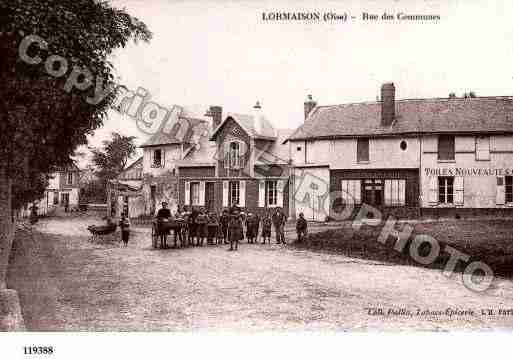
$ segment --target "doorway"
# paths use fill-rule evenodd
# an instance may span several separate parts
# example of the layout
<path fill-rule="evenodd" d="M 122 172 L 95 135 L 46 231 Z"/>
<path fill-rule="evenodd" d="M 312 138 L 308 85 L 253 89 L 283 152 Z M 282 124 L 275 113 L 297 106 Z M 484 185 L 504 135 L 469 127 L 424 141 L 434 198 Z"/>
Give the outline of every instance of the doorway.
<path fill-rule="evenodd" d="M 363 182 L 363 202 L 369 205 L 374 206 L 382 206 L 383 202 L 384 192 L 383 187 L 383 180 L 379 179 L 365 179 Z"/>

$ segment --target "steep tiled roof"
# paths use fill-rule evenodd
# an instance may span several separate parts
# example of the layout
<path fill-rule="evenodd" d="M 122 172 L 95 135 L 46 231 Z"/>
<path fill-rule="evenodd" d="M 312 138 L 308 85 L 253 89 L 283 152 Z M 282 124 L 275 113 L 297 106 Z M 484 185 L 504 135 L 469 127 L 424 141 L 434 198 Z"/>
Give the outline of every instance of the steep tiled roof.
<path fill-rule="evenodd" d="M 183 110 L 179 116 L 179 120 L 175 123 L 163 123 L 156 133 L 152 135 L 149 139 L 140 146 L 141 148 L 146 147 L 163 145 L 176 144 L 188 143 L 193 135 L 194 133 L 193 128 L 199 124 L 203 122 L 208 122 L 200 117 L 201 116 L 191 117 L 195 115 Z M 181 121 L 186 121 L 189 123 L 190 127 L 183 139 L 177 138 L 177 134 L 180 130 L 181 125 Z M 171 126 L 171 128 L 167 128 Z"/>
<path fill-rule="evenodd" d="M 247 133 L 250 137 L 275 138 L 276 136 L 276 131 L 272 124 L 262 115 L 259 119 L 261 122 L 261 127 L 258 131 L 255 125 L 256 119 L 254 115 L 243 114 L 233 113 L 228 113 L 225 119 L 213 132 L 211 138 L 215 138 L 216 135 L 219 131 L 230 118 L 237 122 Z"/>
<path fill-rule="evenodd" d="M 177 162 L 178 166 L 215 166 L 216 143 L 209 140 L 208 136 L 202 136 L 199 141 L 186 155 L 183 160 Z"/>
<path fill-rule="evenodd" d="M 307 120 L 290 136 L 288 140 L 360 136 L 384 136 L 423 133 L 473 133 L 496 132 L 513 132 L 513 97 L 478 97 L 474 98 L 441 98 L 435 99 L 401 100 L 396 101 L 396 118 L 393 124 L 385 127 L 381 125 L 381 102 L 360 103 L 317 107 L 311 112 Z"/>
<path fill-rule="evenodd" d="M 256 160 L 255 165 L 264 165 L 272 163 L 275 164 L 287 164 L 290 158 L 289 153 L 289 146 L 284 143 L 289 136 L 294 132 L 294 130 L 288 129 L 277 129 L 277 137 L 276 141 L 269 141 L 269 146 L 265 150 Z"/>

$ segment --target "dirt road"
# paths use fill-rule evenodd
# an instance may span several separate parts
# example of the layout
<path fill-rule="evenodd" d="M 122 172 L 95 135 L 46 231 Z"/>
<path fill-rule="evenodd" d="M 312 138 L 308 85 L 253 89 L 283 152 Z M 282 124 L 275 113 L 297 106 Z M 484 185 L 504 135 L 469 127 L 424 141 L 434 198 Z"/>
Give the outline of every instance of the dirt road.
<path fill-rule="evenodd" d="M 226 245 L 163 251 L 151 249 L 149 229 L 142 228 L 134 230 L 128 249 L 116 244 L 92 244 L 88 242 L 85 228 L 95 220 L 63 218 L 40 221 L 32 235 L 17 236 L 8 285 L 19 292 L 27 329 L 32 330 L 177 330 L 200 329 L 326 329 L 349 330 L 382 329 L 417 329 L 440 330 L 456 328 L 475 329 L 513 327 L 513 315 L 499 315 L 498 310 L 513 308 L 513 284 L 508 281 L 498 281 L 490 292 L 479 294 L 467 290 L 458 278 L 448 279 L 438 271 L 348 258 L 340 255 L 300 251 L 286 246 L 242 244 L 238 252 L 229 252 Z M 448 315 L 447 308 L 458 310 L 472 310 L 475 314 Z M 483 316 L 480 311 L 486 308 L 494 309 L 493 315 Z M 369 312 L 368 308 L 382 309 L 383 313 Z M 417 309 L 431 313 L 417 316 Z M 388 316 L 389 309 L 397 310 Z"/>

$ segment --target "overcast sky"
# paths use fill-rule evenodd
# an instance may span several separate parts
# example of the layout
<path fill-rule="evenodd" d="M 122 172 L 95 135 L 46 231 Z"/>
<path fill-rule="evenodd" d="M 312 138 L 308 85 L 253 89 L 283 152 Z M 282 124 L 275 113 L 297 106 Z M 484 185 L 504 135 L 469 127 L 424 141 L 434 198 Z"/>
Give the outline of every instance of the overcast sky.
<path fill-rule="evenodd" d="M 164 106 L 177 104 L 194 108 L 201 112 L 211 105 L 221 105 L 225 112 L 249 112 L 257 99 L 270 120 L 277 128 L 295 128 L 303 122 L 303 101 L 309 93 L 322 105 L 375 100 L 382 82 L 394 81 L 398 98 L 444 97 L 454 91 L 458 96 L 473 89 L 478 95 L 513 95 L 513 1 L 359 1 L 270 1 L 266 2 L 141 0 L 112 0 L 113 6 L 126 8 L 128 12 L 145 22 L 155 35 L 150 44 L 141 43 L 116 51 L 114 61 L 120 81 L 132 89 L 142 86 L 151 93 L 153 100 Z M 330 11 L 349 14 L 358 18 L 347 22 L 266 22 L 262 20 L 262 11 Z M 145 139 L 131 120 L 112 112 L 104 126 L 90 141 L 95 146 L 112 130 Z M 440 14 L 439 22 L 367 22 L 360 20 L 363 12 L 381 15 L 385 12 L 394 15 L 399 12 L 414 14 Z"/>

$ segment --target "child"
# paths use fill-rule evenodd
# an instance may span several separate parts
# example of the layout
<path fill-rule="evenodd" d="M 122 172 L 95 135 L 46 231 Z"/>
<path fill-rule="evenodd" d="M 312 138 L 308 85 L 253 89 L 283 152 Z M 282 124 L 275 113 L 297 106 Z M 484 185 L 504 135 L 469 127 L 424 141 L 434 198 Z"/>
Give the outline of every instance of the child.
<path fill-rule="evenodd" d="M 208 231 L 207 243 L 210 244 L 218 244 L 217 236 L 218 232 L 219 225 L 217 217 L 217 214 L 214 212 L 210 212 L 208 216 L 208 221 L 207 225 Z"/>
<path fill-rule="evenodd" d="M 208 218 L 206 214 L 205 213 L 204 209 L 201 209 L 199 214 L 196 218 L 196 222 L 197 228 L 196 227 L 197 235 L 197 246 L 203 246 L 204 240 L 206 236 L 207 238 L 207 228 Z"/>
<path fill-rule="evenodd" d="M 300 212 L 299 217 L 296 223 L 297 239 L 298 242 L 300 243 L 307 234 L 307 222 L 304 217 L 304 214 Z"/>
<path fill-rule="evenodd" d="M 267 210 L 262 220 L 262 230 L 263 244 L 267 243 L 266 242 L 266 237 L 270 245 L 272 222 L 271 216 Z"/>
<path fill-rule="evenodd" d="M 122 214 L 119 224 L 121 230 L 122 240 L 124 247 L 127 247 L 130 233 L 130 222 L 126 215 Z"/>

